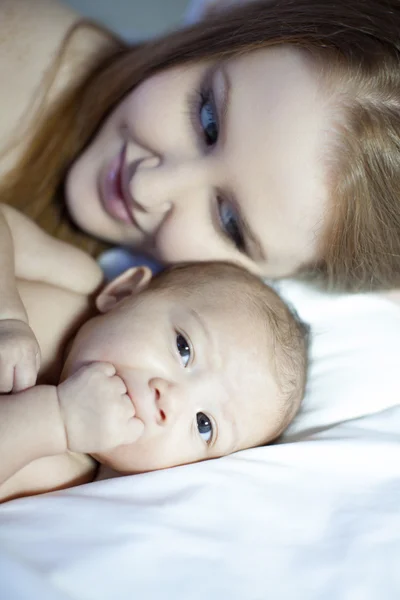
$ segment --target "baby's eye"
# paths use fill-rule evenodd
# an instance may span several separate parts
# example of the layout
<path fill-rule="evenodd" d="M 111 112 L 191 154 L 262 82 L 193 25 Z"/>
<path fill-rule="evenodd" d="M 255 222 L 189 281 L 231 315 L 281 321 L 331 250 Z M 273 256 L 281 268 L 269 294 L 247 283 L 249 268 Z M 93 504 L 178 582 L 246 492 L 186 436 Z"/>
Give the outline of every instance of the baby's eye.
<path fill-rule="evenodd" d="M 214 146 L 217 142 L 219 134 L 217 121 L 214 107 L 211 100 L 210 93 L 201 93 L 201 101 L 199 113 L 199 117 L 201 126 L 203 130 L 204 136 L 205 141 L 207 146 Z"/>
<path fill-rule="evenodd" d="M 208 443 L 212 440 L 213 434 L 213 428 L 211 420 L 205 413 L 199 412 L 196 416 L 197 421 L 197 425 L 199 433 L 203 440 Z"/>
<path fill-rule="evenodd" d="M 190 362 L 191 356 L 191 350 L 189 344 L 183 335 L 178 333 L 176 337 L 176 343 L 177 349 L 179 354 L 182 359 L 183 366 L 186 368 Z"/>

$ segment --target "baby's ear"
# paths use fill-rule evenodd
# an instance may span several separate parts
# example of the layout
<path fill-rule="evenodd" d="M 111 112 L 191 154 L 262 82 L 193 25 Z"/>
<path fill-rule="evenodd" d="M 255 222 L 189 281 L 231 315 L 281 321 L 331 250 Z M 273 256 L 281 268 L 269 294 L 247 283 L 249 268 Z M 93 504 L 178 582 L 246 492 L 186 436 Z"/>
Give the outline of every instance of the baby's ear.
<path fill-rule="evenodd" d="M 147 267 L 144 266 L 140 267 L 133 267 L 127 270 L 110 282 L 99 294 L 96 299 L 96 306 L 100 313 L 104 313 L 108 312 L 122 300 L 128 296 L 135 295 L 146 288 L 151 280 L 152 276 L 152 271 Z"/>

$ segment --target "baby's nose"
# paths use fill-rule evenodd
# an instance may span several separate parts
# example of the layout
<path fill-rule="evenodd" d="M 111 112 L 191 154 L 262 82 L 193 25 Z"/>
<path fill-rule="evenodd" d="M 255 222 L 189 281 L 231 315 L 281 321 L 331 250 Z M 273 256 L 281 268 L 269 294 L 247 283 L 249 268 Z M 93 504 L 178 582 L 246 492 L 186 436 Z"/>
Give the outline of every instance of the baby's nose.
<path fill-rule="evenodd" d="M 156 410 L 156 420 L 159 425 L 169 425 L 173 423 L 179 414 L 179 401 L 176 387 L 162 378 L 153 378 L 150 382 L 150 387 L 153 393 Z"/>

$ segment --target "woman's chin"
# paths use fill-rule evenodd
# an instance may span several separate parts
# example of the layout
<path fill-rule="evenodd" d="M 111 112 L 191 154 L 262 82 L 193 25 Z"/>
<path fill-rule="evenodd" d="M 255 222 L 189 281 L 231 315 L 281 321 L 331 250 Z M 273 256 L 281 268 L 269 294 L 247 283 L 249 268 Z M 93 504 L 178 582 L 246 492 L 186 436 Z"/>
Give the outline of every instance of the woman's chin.
<path fill-rule="evenodd" d="M 91 202 L 86 203 L 84 206 L 70 198 L 66 203 L 70 217 L 77 227 L 90 236 L 115 245 L 128 243 L 131 245 L 135 245 L 135 234 L 133 225 L 128 226 L 126 223 L 119 221 L 108 214 L 101 205 L 99 201 L 95 199 Z"/>

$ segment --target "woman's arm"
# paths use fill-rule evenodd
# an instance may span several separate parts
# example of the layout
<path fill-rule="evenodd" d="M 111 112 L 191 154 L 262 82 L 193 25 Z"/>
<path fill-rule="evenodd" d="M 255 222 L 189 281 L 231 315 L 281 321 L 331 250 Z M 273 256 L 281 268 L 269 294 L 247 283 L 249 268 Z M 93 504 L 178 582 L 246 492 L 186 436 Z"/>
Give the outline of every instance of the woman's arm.
<path fill-rule="evenodd" d="M 8 227 L 11 238 L 6 239 L 9 248 L 11 245 L 15 266 L 15 276 L 20 279 L 46 283 L 81 294 L 92 294 L 103 280 L 101 269 L 94 260 L 87 253 L 49 235 L 41 229 L 30 219 L 10 206 L 0 204 L 0 211 Z M 1 222 L 0 224 L 0 238 L 1 236 Z M 0 278 L 0 290 L 2 282 Z"/>

